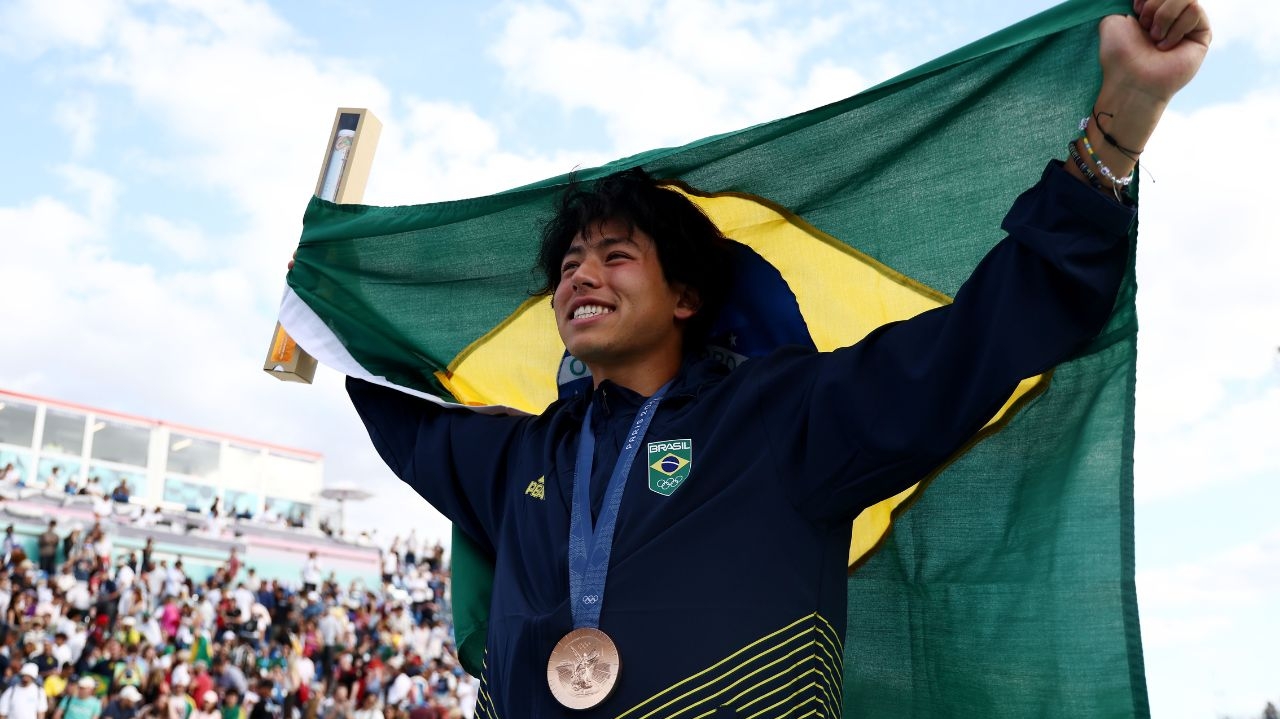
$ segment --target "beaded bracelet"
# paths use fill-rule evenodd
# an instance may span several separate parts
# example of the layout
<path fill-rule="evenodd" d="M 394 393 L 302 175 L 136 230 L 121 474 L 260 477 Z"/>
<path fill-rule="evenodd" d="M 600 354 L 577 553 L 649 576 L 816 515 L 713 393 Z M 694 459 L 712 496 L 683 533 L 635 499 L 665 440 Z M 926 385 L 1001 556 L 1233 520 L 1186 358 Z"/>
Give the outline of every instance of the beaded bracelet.
<path fill-rule="evenodd" d="M 1086 132 L 1091 117 L 1087 116 L 1081 120 L 1079 127 L 1080 132 L 1079 139 L 1083 141 L 1084 147 L 1091 160 L 1097 167 L 1100 174 L 1112 183 L 1113 187 L 1127 188 L 1133 179 L 1133 172 L 1122 178 L 1118 177 L 1107 165 L 1102 162 L 1093 149 Z"/>
<path fill-rule="evenodd" d="M 1094 172 L 1082 158 L 1077 147 L 1077 142 L 1073 140 L 1069 142 L 1067 147 L 1069 156 L 1076 166 L 1094 189 L 1102 192 L 1106 191 Z"/>

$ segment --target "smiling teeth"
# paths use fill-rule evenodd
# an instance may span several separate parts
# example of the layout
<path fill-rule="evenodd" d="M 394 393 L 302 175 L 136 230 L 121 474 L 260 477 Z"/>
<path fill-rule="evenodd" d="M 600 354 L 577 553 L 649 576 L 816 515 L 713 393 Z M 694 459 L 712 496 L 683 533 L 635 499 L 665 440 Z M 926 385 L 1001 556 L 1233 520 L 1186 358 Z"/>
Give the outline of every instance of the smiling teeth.
<path fill-rule="evenodd" d="M 585 305 L 576 309 L 573 314 L 573 319 L 578 319 L 597 316 L 598 315 L 612 313 L 611 309 L 596 305 Z"/>

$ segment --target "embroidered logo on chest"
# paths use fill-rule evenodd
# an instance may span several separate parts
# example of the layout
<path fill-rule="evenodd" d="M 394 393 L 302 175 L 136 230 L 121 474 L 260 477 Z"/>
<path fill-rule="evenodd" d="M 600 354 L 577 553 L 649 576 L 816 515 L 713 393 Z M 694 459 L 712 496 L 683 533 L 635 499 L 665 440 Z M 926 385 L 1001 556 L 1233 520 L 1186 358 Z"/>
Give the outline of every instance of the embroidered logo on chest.
<path fill-rule="evenodd" d="M 535 480 L 530 482 L 525 490 L 524 494 L 538 500 L 544 500 L 545 496 L 545 478 L 541 476 Z"/>
<path fill-rule="evenodd" d="M 687 480 L 692 468 L 692 439 L 676 439 L 651 442 L 647 444 L 648 469 L 648 483 L 651 490 L 663 496 L 670 496 Z"/>

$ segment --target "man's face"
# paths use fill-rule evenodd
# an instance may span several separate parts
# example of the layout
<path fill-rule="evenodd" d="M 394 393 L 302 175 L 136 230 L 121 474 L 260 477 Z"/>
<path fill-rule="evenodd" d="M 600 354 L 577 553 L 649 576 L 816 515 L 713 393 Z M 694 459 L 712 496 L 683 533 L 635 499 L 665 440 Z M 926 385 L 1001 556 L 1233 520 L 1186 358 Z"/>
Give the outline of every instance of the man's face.
<path fill-rule="evenodd" d="M 696 309 L 685 291 L 666 282 L 655 243 L 639 228 L 629 232 L 625 223 L 611 220 L 596 225 L 574 239 L 562 260 L 560 282 L 554 294 L 554 308 L 559 334 L 569 353 L 597 371 L 640 365 L 653 358 L 672 351 L 678 356 L 681 350 L 683 322 L 693 316 Z"/>

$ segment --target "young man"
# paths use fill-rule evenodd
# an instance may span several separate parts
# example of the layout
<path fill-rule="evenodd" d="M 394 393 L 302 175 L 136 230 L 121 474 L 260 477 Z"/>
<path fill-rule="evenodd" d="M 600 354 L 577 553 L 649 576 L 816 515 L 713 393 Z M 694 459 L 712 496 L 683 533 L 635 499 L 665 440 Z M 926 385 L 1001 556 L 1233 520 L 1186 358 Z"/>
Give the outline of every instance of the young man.
<path fill-rule="evenodd" d="M 91 677 L 84 676 L 77 681 L 74 692 L 63 698 L 58 704 L 52 719 L 98 719 L 102 709 L 102 701 L 95 696 L 97 682 Z"/>
<path fill-rule="evenodd" d="M 1016 201 L 1003 225 L 1010 236 L 984 259 L 950 305 L 880 329 L 856 345 L 829 353 L 787 347 L 728 371 L 713 361 L 698 359 L 699 346 L 726 293 L 727 240 L 689 203 L 635 171 L 604 179 L 591 191 L 572 189 L 545 231 L 540 260 L 565 348 L 592 372 L 589 392 L 555 402 L 538 418 L 497 417 L 450 410 L 352 379 L 347 386 L 377 448 L 393 470 L 495 556 L 496 566 L 481 703 L 487 716 L 564 716 L 566 706 L 591 717 L 688 715 L 839 716 L 846 600 L 845 575 L 850 523 L 859 511 L 918 482 L 965 443 L 1003 403 L 1019 380 L 1048 370 L 1092 338 L 1105 322 L 1126 267 L 1132 209 L 1119 202 L 1124 182 L 1172 95 L 1195 75 L 1210 40 L 1206 16 L 1191 0 L 1145 0 L 1137 18 L 1109 17 L 1101 25 L 1100 58 L 1105 78 L 1079 159 L 1049 165 L 1039 183 Z M 762 564 L 787 591 L 762 601 L 757 578 Z"/>
<path fill-rule="evenodd" d="M 20 668 L 18 682 L 8 687 L 0 696 L 0 719 L 44 719 L 48 710 L 48 701 L 45 692 L 37 681 L 39 672 L 35 664 L 27 663 Z"/>

